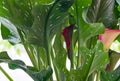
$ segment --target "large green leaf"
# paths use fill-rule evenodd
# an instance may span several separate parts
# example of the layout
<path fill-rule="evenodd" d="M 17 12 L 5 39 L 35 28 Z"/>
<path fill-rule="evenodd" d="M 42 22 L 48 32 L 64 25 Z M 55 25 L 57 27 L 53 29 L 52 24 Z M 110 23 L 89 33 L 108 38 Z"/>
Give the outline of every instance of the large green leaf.
<path fill-rule="evenodd" d="M 87 81 L 89 77 L 93 72 L 103 70 L 101 69 L 105 69 L 106 65 L 108 62 L 108 55 L 106 51 L 103 51 L 103 47 L 101 43 L 99 42 L 98 42 L 95 48 L 94 49 L 93 51 L 92 49 L 90 50 L 88 49 L 83 47 L 81 48 L 81 52 L 83 55 L 82 56 L 84 60 L 83 64 L 80 68 L 75 71 L 73 71 L 74 76 L 76 80 L 77 81 Z"/>
<path fill-rule="evenodd" d="M 31 76 L 34 81 L 47 81 L 50 77 L 52 74 L 52 69 L 53 68 L 49 67 L 43 70 L 39 71 L 38 72 L 35 68 L 31 67 L 27 67 L 24 62 L 23 62 L 19 60 L 13 60 L 8 63 L 10 64 L 8 64 L 10 69 L 18 69 L 19 68 L 23 70 L 29 75 Z"/>
<path fill-rule="evenodd" d="M 0 22 L 2 23 L 1 28 L 1 34 L 3 39 L 8 39 L 9 42 L 13 44 L 16 44 L 21 42 L 19 35 L 17 31 L 17 30 L 13 24 L 6 19 L 2 17 L 0 17 Z"/>
<path fill-rule="evenodd" d="M 50 39 L 52 38 L 57 31 L 60 26 L 61 28 L 61 24 L 65 23 L 65 21 L 68 15 L 68 10 L 69 8 L 72 4 L 74 0 L 58 0 L 50 4 L 42 5 L 38 5 L 33 8 L 32 13 L 34 17 L 34 22 L 32 27 L 29 33 L 29 38 L 28 36 L 29 41 L 35 44 L 43 46 L 45 43 L 43 42 L 47 41 L 51 41 Z"/>
<path fill-rule="evenodd" d="M 49 67 L 43 70 L 39 71 L 35 68 L 34 67 L 26 66 L 26 65 L 23 61 L 19 60 L 13 60 L 8 56 L 7 52 L 1 52 L 0 55 L 0 63 L 5 62 L 3 63 L 8 63 L 9 68 L 14 70 L 15 69 L 20 69 L 24 70 L 27 74 L 31 76 L 34 81 L 47 81 L 50 77 L 52 75 L 52 71 L 53 72 L 51 67 Z"/>
<path fill-rule="evenodd" d="M 109 25 L 113 24 L 114 20 L 113 12 L 114 6 L 114 0 L 92 0 L 92 4 L 91 5 L 88 9 L 87 16 L 87 21 L 91 23 L 98 22 L 103 22 L 106 27 L 111 26 Z"/>

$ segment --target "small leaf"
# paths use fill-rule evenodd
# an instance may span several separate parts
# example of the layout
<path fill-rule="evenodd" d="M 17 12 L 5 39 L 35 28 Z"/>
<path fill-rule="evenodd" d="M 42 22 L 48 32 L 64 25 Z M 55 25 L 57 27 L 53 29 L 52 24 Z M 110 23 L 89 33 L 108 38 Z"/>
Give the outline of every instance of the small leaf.
<path fill-rule="evenodd" d="M 8 56 L 7 52 L 0 52 L 0 63 L 4 62 L 8 62 L 12 59 Z"/>
<path fill-rule="evenodd" d="M 1 34 L 3 39 L 8 39 L 8 41 L 12 44 L 16 44 L 21 42 L 19 35 L 15 26 L 10 22 L 4 18 L 2 17 L 0 17 L 0 22 L 2 23 L 1 28 Z"/>
<path fill-rule="evenodd" d="M 14 70 L 14 69 L 23 68 L 23 69 L 27 67 L 25 67 L 25 63 L 20 60 L 13 60 L 8 63 L 8 65 L 10 69 L 13 69 Z M 23 68 L 24 67 L 24 68 Z"/>

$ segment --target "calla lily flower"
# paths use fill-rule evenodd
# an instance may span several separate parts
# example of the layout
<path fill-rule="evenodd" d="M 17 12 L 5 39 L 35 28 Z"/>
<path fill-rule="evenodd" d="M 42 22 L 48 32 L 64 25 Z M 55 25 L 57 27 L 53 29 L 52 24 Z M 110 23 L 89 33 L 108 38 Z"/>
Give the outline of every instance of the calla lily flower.
<path fill-rule="evenodd" d="M 67 27 L 66 27 L 62 30 L 62 34 L 64 37 L 66 43 L 68 55 L 69 60 L 70 58 L 70 52 L 72 39 L 73 26 L 75 25 L 71 25 Z"/>
<path fill-rule="evenodd" d="M 110 47 L 113 42 L 118 36 L 120 34 L 120 30 L 118 30 L 106 29 L 104 33 L 105 34 L 100 34 L 99 37 L 99 41 L 100 39 L 103 44 L 104 46 L 105 51 L 106 49 L 110 49 Z M 114 60 L 113 58 L 112 61 L 111 60 L 109 64 L 107 64 L 106 71 L 109 71 L 112 66 L 111 65 L 112 62 L 114 62 Z M 108 56 L 111 58 L 112 58 L 110 55 Z M 116 58 L 115 57 L 115 59 L 116 59 Z M 114 63 L 114 64 L 115 64 L 116 63 Z"/>
<path fill-rule="evenodd" d="M 100 39 L 103 44 L 104 46 L 104 49 L 109 49 L 113 41 L 117 38 L 120 33 L 120 30 L 118 30 L 106 29 L 104 33 L 105 34 L 100 34 L 99 37 L 99 41 Z"/>

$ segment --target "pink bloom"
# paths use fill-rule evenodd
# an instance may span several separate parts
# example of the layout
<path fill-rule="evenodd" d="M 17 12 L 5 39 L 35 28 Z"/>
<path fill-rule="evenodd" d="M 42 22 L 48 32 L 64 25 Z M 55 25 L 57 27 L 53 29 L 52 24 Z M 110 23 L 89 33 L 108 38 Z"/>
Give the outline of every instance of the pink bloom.
<path fill-rule="evenodd" d="M 64 37 L 66 43 L 68 55 L 69 60 L 70 58 L 70 52 L 72 39 L 73 26 L 75 25 L 71 25 L 67 27 L 66 27 L 62 30 L 62 34 Z"/>
<path fill-rule="evenodd" d="M 99 38 L 103 44 L 104 45 L 104 49 L 109 49 L 113 41 L 117 38 L 120 33 L 120 30 L 118 30 L 106 29 L 104 33 L 105 34 L 101 34 L 100 33 Z"/>
<path fill-rule="evenodd" d="M 105 50 L 110 48 L 111 45 L 113 41 L 117 38 L 120 33 L 120 30 L 118 30 L 106 29 L 104 33 L 105 34 L 101 34 L 100 33 L 99 38 L 103 44 L 104 46 L 104 48 Z M 107 64 L 106 71 L 110 70 L 111 65 L 109 64 L 111 63 Z"/>

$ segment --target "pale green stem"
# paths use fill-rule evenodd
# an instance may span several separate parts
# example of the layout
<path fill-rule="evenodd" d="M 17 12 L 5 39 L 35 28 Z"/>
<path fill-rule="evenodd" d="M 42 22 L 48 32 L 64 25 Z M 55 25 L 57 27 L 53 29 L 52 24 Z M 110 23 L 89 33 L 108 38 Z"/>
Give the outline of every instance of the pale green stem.
<path fill-rule="evenodd" d="M 80 16 L 78 8 L 78 4 L 77 0 L 76 1 L 75 6 L 76 4 L 76 10 L 77 20 L 78 32 L 78 56 L 77 65 L 77 69 L 81 64 L 81 58 L 80 49 L 81 51 L 80 46 L 80 32 L 81 28 L 80 21 Z"/>
<path fill-rule="evenodd" d="M 9 81 L 13 81 L 13 80 L 4 69 L 0 66 L 0 69 L 5 76 L 6 76 Z"/>
<path fill-rule="evenodd" d="M 100 71 L 97 72 L 96 81 L 100 81 Z"/>

